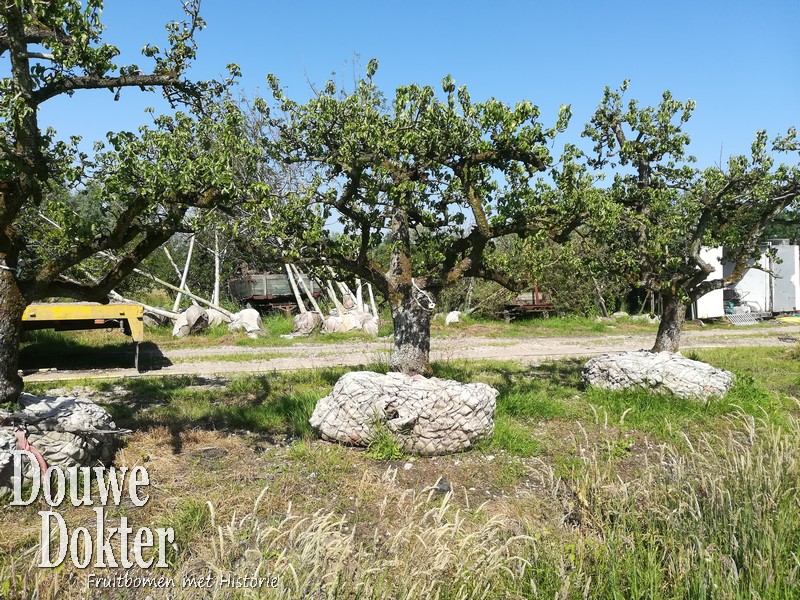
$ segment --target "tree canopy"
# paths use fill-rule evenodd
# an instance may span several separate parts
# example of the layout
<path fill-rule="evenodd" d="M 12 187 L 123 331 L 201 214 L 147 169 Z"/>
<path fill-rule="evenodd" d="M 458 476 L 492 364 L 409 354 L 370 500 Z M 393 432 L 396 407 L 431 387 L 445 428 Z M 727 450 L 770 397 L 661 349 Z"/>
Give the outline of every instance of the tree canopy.
<path fill-rule="evenodd" d="M 660 293 L 664 304 L 661 325 L 654 350 L 677 350 L 686 305 L 706 293 L 738 280 L 743 274 L 749 259 L 757 253 L 766 227 L 774 216 L 796 201 L 800 190 L 800 172 L 796 156 L 800 149 L 794 128 L 770 141 L 765 131 L 758 131 L 749 156 L 732 156 L 725 166 L 716 165 L 701 169 L 694 167 L 695 159 L 686 152 L 691 139 L 685 129 L 695 106 L 693 101 L 679 102 L 666 91 L 657 107 L 642 107 L 634 100 L 623 103 L 627 82 L 618 90 L 606 89 L 601 103 L 583 133 L 595 143 L 588 161 L 591 168 L 613 172 L 613 181 L 607 191 L 608 210 L 594 220 L 596 234 L 608 244 L 608 252 L 603 263 L 606 269 L 626 276 L 632 284 Z M 702 247 L 716 248 L 725 247 L 725 260 L 735 266 L 726 278 L 700 256 Z M 776 156 L 793 158 L 794 164 L 776 164 Z"/>
<path fill-rule="evenodd" d="M 524 281 L 524 274 L 508 271 L 490 252 L 496 240 L 508 236 L 549 238 L 565 235 L 585 216 L 592 196 L 590 176 L 575 162 L 575 148 L 568 146 L 558 161 L 553 158 L 549 148 L 557 133 L 566 128 L 570 115 L 569 106 L 563 106 L 554 125 L 546 128 L 539 120 L 539 108 L 525 100 L 511 107 L 495 99 L 474 103 L 465 86 L 457 87 L 450 76 L 443 78 L 441 95 L 431 87 L 414 84 L 398 88 L 391 102 L 384 97 L 373 80 L 378 62 L 370 60 L 366 75 L 347 93 L 330 81 L 308 102 L 300 105 L 286 96 L 276 78 L 270 78 L 277 109 L 271 122 L 278 135 L 267 147 L 275 162 L 296 168 L 302 184 L 287 192 L 276 204 L 265 231 L 265 239 L 273 241 L 287 260 L 331 266 L 370 281 L 390 300 L 395 326 L 395 350 L 391 366 L 409 372 L 428 372 L 429 307 L 443 287 L 468 275 L 495 281 L 512 288 Z M 373 252 L 387 238 L 391 249 L 388 264 L 377 263 Z M 297 239 L 296 245 L 284 245 L 278 240 Z"/>
<path fill-rule="evenodd" d="M 188 210 L 212 208 L 223 202 L 239 201 L 243 194 L 230 162 L 230 156 L 258 157 L 247 151 L 239 108 L 223 99 L 231 80 L 194 82 L 184 76 L 196 53 L 195 33 L 204 26 L 197 0 L 185 2 L 186 20 L 167 24 L 169 47 L 163 50 L 147 44 L 141 51 L 152 67 L 148 74 L 137 65 L 116 65 L 117 48 L 103 41 L 102 1 L 45 3 L 29 1 L 3 0 L 0 4 L 0 58 L 8 60 L 8 76 L 0 79 L 0 364 L 0 400 L 15 397 L 22 386 L 16 372 L 20 320 L 25 306 L 34 300 L 56 296 L 101 300 L 145 257 L 181 228 Z M 174 107 L 181 106 L 184 111 L 155 118 L 153 126 L 130 132 L 113 133 L 95 147 L 96 156 L 89 157 L 79 149 L 79 138 L 63 141 L 39 123 L 39 108 L 50 99 L 84 90 L 109 89 L 118 95 L 128 86 L 151 90 L 159 87 Z M 101 264 L 103 271 L 88 279 L 80 274 L 82 264 L 101 253 L 116 258 Z M 91 195 L 83 210 L 65 199 L 64 189 L 75 189 Z M 232 77 L 238 68 L 230 65 Z"/>

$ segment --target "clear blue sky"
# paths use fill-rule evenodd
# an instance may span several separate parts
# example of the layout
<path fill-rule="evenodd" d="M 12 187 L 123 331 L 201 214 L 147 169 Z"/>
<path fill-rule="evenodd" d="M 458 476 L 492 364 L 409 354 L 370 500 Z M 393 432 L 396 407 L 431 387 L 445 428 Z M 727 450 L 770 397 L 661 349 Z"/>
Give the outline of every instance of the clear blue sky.
<path fill-rule="evenodd" d="M 597 103 L 605 85 L 617 86 L 626 77 L 632 81 L 628 96 L 652 105 L 667 88 L 679 99 L 696 99 L 697 109 L 688 129 L 692 137 L 691 151 L 706 165 L 732 153 L 747 152 L 756 130 L 764 127 L 773 136 L 800 122 L 800 0 L 628 2 L 450 1 L 312 1 L 204 0 L 203 13 L 209 27 L 199 34 L 199 56 L 191 76 L 205 79 L 223 73 L 228 62 L 238 63 L 243 70 L 242 89 L 248 93 L 267 92 L 266 73 L 276 73 L 292 98 L 303 99 L 309 95 L 308 80 L 321 85 L 333 72 L 352 81 L 354 58 L 364 67 L 373 56 L 382 64 L 376 79 L 389 96 L 397 85 L 413 82 L 435 85 L 448 73 L 467 86 L 474 100 L 496 97 L 511 103 L 526 98 L 540 106 L 544 123 L 554 122 L 559 104 L 572 103 L 574 116 L 568 137 L 577 136 Z M 117 103 L 109 91 L 85 92 L 49 103 L 42 111 L 42 125 L 53 125 L 61 135 L 81 134 L 87 142 L 103 137 L 105 130 L 134 129 L 151 118 L 142 112 L 146 105 L 164 109 L 157 96 L 126 89 Z M 181 16 L 179 0 L 111 0 L 105 8 L 106 38 L 124 51 L 120 62 L 135 62 L 146 70 L 147 60 L 137 53 L 146 42 L 164 45 L 163 23 Z"/>

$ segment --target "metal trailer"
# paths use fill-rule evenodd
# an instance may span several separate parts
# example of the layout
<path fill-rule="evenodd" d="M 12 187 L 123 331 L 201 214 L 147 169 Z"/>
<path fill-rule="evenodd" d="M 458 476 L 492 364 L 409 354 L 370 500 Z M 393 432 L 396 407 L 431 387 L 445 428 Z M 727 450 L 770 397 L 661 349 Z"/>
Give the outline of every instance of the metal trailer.
<path fill-rule="evenodd" d="M 297 307 L 297 303 L 286 274 L 277 274 L 258 272 L 243 272 L 240 276 L 229 279 L 227 285 L 229 294 L 233 299 L 250 308 L 254 308 L 263 313 L 278 310 L 291 314 Z M 323 289 L 306 275 L 302 275 L 302 279 L 311 291 L 315 298 L 321 297 Z"/>
<path fill-rule="evenodd" d="M 134 366 L 139 371 L 139 343 L 143 341 L 144 333 L 143 319 L 144 307 L 136 304 L 103 304 L 83 302 L 65 303 L 31 304 L 25 309 L 22 319 L 22 331 L 45 329 L 65 330 L 118 329 L 132 338 L 134 345 Z"/>
<path fill-rule="evenodd" d="M 551 311 L 555 310 L 554 304 L 545 300 L 538 288 L 538 283 L 534 283 L 533 290 L 521 293 L 514 297 L 511 303 L 504 305 L 504 309 L 500 316 L 507 321 L 521 317 L 534 315 L 538 314 L 545 318 L 549 317 Z"/>

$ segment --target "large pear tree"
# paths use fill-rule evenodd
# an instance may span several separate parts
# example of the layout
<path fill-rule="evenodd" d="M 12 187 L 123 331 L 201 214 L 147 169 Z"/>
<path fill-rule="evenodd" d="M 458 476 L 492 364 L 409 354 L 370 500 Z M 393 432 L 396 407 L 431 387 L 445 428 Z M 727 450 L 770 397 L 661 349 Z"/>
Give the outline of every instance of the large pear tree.
<path fill-rule="evenodd" d="M 501 253 L 491 252 L 499 238 L 536 239 L 564 237 L 581 222 L 594 195 L 589 177 L 576 165 L 574 148 L 568 147 L 556 161 L 550 152 L 554 137 L 568 125 L 569 107 L 562 107 L 552 128 L 541 125 L 538 107 L 525 100 L 512 107 L 496 99 L 473 103 L 465 87 L 457 87 L 449 76 L 443 80 L 442 92 L 415 84 L 398 88 L 393 99 L 385 99 L 374 80 L 377 62 L 370 60 L 366 77 L 356 82 L 353 90 L 344 93 L 331 81 L 304 105 L 288 99 L 275 78 L 270 78 L 277 107 L 272 109 L 274 142 L 266 144 L 273 161 L 292 170 L 291 185 L 277 201 L 265 223 L 264 241 L 275 244 L 285 258 L 318 267 L 328 266 L 371 282 L 389 302 L 394 326 L 394 345 L 389 368 L 411 374 L 429 374 L 430 320 L 440 290 L 464 277 L 479 277 L 513 288 L 523 285 L 529 273 L 506 269 Z M 386 240 L 389 246 L 388 258 L 382 263 L 373 251 Z"/>
<path fill-rule="evenodd" d="M 594 219 L 594 230 L 607 249 L 601 264 L 610 272 L 627 277 L 630 283 L 658 293 L 662 301 L 661 320 L 653 351 L 678 351 L 687 307 L 700 296 L 738 281 L 743 275 L 751 258 L 758 253 L 766 228 L 777 214 L 796 203 L 800 194 L 799 146 L 794 128 L 787 135 L 770 140 L 765 132 L 758 132 L 749 155 L 730 156 L 726 164 L 699 169 L 687 151 L 690 139 L 685 129 L 695 107 L 693 101 L 679 102 L 667 91 L 656 107 L 642 107 L 634 100 L 623 102 L 627 81 L 618 91 L 606 88 L 603 99 L 583 133 L 594 142 L 594 151 L 588 162 L 594 168 L 614 175 L 607 192 L 607 210 Z M 703 247 L 724 247 L 724 261 L 734 264 L 727 278 L 702 257 Z"/>
<path fill-rule="evenodd" d="M 107 293 L 128 275 L 139 262 L 183 226 L 188 210 L 211 208 L 240 196 L 227 157 L 246 152 L 238 108 L 218 102 L 226 82 L 190 82 L 184 75 L 196 53 L 195 32 L 203 27 L 196 0 L 185 2 L 186 20 L 167 24 L 168 47 L 164 50 L 148 45 L 142 50 L 152 69 L 146 74 L 137 65 L 119 66 L 113 62 L 119 50 L 103 41 L 102 1 L 39 2 L 32 0 L 0 0 L 0 53 L 7 75 L 0 80 L 0 403 L 14 400 L 23 386 L 17 371 L 21 316 L 28 303 L 52 296 L 105 301 Z M 136 132 L 111 133 L 92 159 L 79 151 L 78 140 L 61 141 L 40 122 L 40 107 L 56 97 L 96 89 L 113 90 L 117 96 L 128 87 L 149 89 L 159 88 L 173 105 L 182 105 L 186 111 L 155 119 L 154 125 Z M 62 200 L 64 188 L 89 189 L 103 219 L 86 220 Z M 94 277 L 85 277 L 80 266 L 100 255 L 103 259 L 93 261 Z"/>

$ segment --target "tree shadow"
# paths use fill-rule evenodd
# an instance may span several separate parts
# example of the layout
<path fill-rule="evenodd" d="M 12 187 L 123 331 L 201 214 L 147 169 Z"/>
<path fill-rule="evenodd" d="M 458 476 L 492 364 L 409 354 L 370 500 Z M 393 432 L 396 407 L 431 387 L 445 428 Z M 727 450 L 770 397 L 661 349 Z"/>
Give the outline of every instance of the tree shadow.
<path fill-rule="evenodd" d="M 100 346 L 83 344 L 71 337 L 50 330 L 41 330 L 27 334 L 28 339 L 21 344 L 19 358 L 19 368 L 25 373 L 35 372 L 41 369 L 78 370 L 105 368 L 131 368 L 135 366 L 136 345 L 129 341 L 111 342 Z M 158 346 L 152 341 L 139 342 L 139 371 L 156 370 L 172 364 L 163 354 Z"/>
<path fill-rule="evenodd" d="M 312 434 L 308 421 L 315 405 L 324 392 L 294 391 L 293 382 L 278 377 L 278 386 L 267 376 L 250 376 L 228 382 L 222 379 L 191 376 L 184 377 L 123 380 L 105 391 L 106 399 L 98 399 L 111 414 L 118 426 L 142 433 L 164 427 L 169 433 L 173 453 L 178 454 L 183 450 L 182 434 L 192 430 L 218 431 L 247 436 L 258 443 L 275 445 L 289 438 L 303 437 Z"/>

